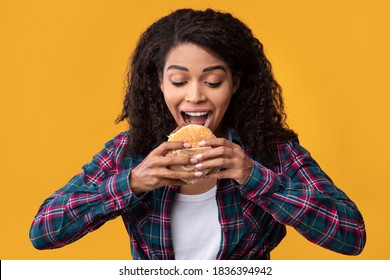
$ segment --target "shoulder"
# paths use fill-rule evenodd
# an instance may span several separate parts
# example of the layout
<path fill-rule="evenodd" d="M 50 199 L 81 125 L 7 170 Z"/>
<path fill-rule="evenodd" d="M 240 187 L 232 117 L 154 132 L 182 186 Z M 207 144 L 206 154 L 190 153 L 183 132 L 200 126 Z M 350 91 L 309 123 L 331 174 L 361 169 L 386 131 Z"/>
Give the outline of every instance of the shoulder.
<path fill-rule="evenodd" d="M 281 168 L 285 171 L 287 171 L 295 167 L 297 168 L 306 164 L 314 161 L 310 152 L 300 144 L 299 139 L 295 137 L 288 140 L 278 140 L 277 143 L 278 153 L 280 161 Z"/>
<path fill-rule="evenodd" d="M 126 131 L 118 134 L 114 137 L 106 142 L 101 150 L 93 156 L 92 161 L 84 165 L 83 168 L 84 172 L 88 174 L 100 174 L 99 176 L 104 173 L 109 175 L 116 172 L 120 169 L 121 157 L 121 153 L 125 146 L 128 141 L 129 133 Z"/>
<path fill-rule="evenodd" d="M 121 132 L 113 138 L 106 142 L 101 150 L 93 156 L 92 161 L 82 167 L 83 171 L 85 175 L 85 182 L 92 182 L 96 183 L 101 181 L 109 176 L 118 172 L 119 171 L 119 165 L 120 155 L 121 151 L 126 144 L 128 140 L 128 132 Z"/>
<path fill-rule="evenodd" d="M 112 161 L 114 167 L 116 166 L 119 168 L 125 168 L 130 166 L 135 165 L 142 161 L 145 158 L 146 154 L 140 153 L 133 154 L 128 151 L 127 146 L 128 142 L 131 137 L 130 131 L 123 131 L 117 135 L 112 139 L 105 144 L 105 152 L 110 161 Z"/>
<path fill-rule="evenodd" d="M 108 153 L 109 152 L 120 152 L 126 145 L 128 141 L 129 137 L 129 135 L 128 131 L 123 131 L 110 140 L 106 142 L 104 146 Z"/>
<path fill-rule="evenodd" d="M 109 167 L 111 166 L 113 161 L 118 161 L 121 153 L 123 149 L 128 141 L 128 135 L 129 135 L 127 131 L 120 133 L 113 138 L 109 140 L 105 143 L 103 148 L 96 154 L 95 154 L 93 158 L 95 162 L 98 162 L 98 164 L 103 165 Z"/>
<path fill-rule="evenodd" d="M 119 148 L 123 147 L 128 143 L 129 137 L 129 132 L 127 131 L 123 131 L 114 137 L 111 141 L 113 142 L 113 146 Z"/>
<path fill-rule="evenodd" d="M 302 147 L 297 136 L 286 140 L 282 140 L 278 139 L 276 140 L 277 146 L 279 153 L 285 154 L 294 157 L 303 154 L 309 154 L 309 153 L 306 149 Z"/>
<path fill-rule="evenodd" d="M 294 138 L 286 141 L 278 141 L 278 151 L 280 162 L 279 168 L 279 172 L 282 173 L 293 176 L 297 171 L 309 168 L 315 168 L 316 172 L 323 172 L 317 162 L 312 156 L 310 152 L 300 144 L 298 138 Z"/>

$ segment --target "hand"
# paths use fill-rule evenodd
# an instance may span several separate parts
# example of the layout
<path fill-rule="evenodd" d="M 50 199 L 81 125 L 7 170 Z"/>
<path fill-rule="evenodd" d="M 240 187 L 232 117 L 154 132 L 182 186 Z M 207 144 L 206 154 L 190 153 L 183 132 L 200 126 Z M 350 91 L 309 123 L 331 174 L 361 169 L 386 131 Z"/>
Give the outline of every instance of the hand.
<path fill-rule="evenodd" d="M 168 157 L 164 156 L 170 151 L 186 148 L 190 148 L 190 144 L 179 142 L 164 142 L 150 153 L 142 162 L 131 171 L 130 180 L 130 189 L 137 195 L 142 194 L 140 193 L 151 191 L 157 188 L 168 185 L 182 185 L 186 183 L 179 179 L 190 178 L 199 178 L 195 175 L 202 176 L 202 172 L 177 171 L 169 169 L 169 165 L 187 165 L 192 164 L 189 156 L 180 156 Z"/>
<path fill-rule="evenodd" d="M 195 165 L 197 171 L 201 171 L 207 168 L 214 168 L 219 169 L 223 167 L 223 170 L 217 172 L 209 173 L 206 178 L 215 179 L 230 178 L 236 180 L 239 184 L 243 184 L 249 176 L 253 165 L 252 161 L 245 153 L 240 146 L 229 141 L 223 138 L 217 138 L 203 141 L 198 144 L 201 146 L 210 146 L 214 148 L 204 152 L 196 157 L 199 163 Z"/>

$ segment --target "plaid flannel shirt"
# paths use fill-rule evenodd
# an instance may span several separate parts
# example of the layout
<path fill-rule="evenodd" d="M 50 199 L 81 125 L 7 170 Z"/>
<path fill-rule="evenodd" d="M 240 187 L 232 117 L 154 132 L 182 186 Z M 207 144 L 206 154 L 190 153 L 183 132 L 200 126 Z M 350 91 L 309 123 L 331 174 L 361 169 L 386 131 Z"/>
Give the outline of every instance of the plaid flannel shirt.
<path fill-rule="evenodd" d="M 299 143 L 297 139 L 277 143 L 280 163 L 271 170 L 263 166 L 252 154 L 250 150 L 244 148 L 239 137 L 234 130 L 229 130 L 228 139 L 241 145 L 252 159 L 253 165 L 252 171 L 246 183 L 242 185 L 231 179 L 218 180 L 216 197 L 221 228 L 221 243 L 217 259 L 269 259 L 271 250 L 279 244 L 286 234 L 286 225 L 293 227 L 308 240 L 323 247 L 342 254 L 355 255 L 361 252 L 365 244 L 366 236 L 363 218 L 356 206 L 341 190 L 336 187 L 311 156 Z M 58 248 L 75 241 L 90 232 L 102 226 L 106 221 L 121 216 L 130 237 L 131 251 L 133 259 L 175 259 L 172 239 L 170 214 L 178 186 L 168 186 L 137 196 L 130 189 L 131 180 L 130 171 L 142 161 L 146 155 L 128 156 L 120 161 L 120 154 L 129 137 L 127 132 L 123 132 L 107 143 L 102 151 L 95 155 L 90 163 L 83 166 L 83 171 L 71 179 L 66 185 L 44 201 L 33 221 L 30 231 L 30 238 L 33 246 L 39 249 Z"/>

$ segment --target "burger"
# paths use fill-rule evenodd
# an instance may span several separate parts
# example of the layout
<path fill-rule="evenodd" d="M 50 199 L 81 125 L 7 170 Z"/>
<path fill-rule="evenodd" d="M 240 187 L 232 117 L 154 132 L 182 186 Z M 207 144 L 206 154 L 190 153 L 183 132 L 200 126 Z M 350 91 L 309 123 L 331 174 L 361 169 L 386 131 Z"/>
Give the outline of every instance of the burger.
<path fill-rule="evenodd" d="M 193 159 L 197 155 L 212 148 L 208 146 L 204 147 L 200 147 L 199 144 L 202 140 L 212 139 L 217 138 L 210 129 L 202 125 L 196 124 L 186 124 L 177 128 L 168 135 L 168 141 L 177 141 L 189 143 L 191 144 L 191 148 L 186 148 L 178 150 L 174 150 L 167 153 L 167 156 L 189 156 Z M 169 169 L 175 170 L 194 171 L 195 169 L 194 165 L 172 165 Z M 199 179 L 194 179 L 180 179 L 188 184 L 193 184 Z M 202 171 L 205 176 L 214 170 L 211 169 L 203 169 Z"/>

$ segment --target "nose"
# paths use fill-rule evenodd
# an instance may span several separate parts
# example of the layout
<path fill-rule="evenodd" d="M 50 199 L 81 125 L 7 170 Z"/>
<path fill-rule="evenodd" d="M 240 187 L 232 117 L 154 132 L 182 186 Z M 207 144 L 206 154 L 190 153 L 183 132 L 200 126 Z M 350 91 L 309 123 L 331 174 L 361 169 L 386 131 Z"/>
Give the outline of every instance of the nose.
<path fill-rule="evenodd" d="M 207 100 L 206 96 L 202 91 L 200 86 L 196 83 L 194 83 L 189 87 L 185 97 L 185 100 L 192 103 L 197 103 L 204 102 Z"/>

